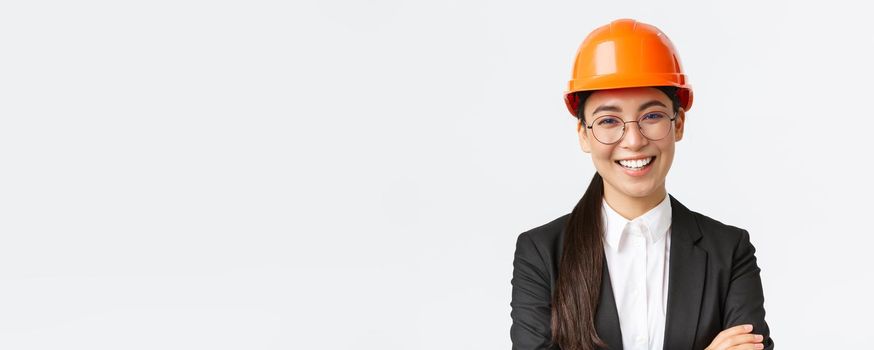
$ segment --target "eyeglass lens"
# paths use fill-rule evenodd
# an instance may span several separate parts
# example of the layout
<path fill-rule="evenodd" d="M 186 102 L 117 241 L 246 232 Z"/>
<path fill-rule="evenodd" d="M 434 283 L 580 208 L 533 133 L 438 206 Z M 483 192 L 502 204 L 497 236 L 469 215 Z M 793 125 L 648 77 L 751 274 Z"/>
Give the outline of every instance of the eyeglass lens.
<path fill-rule="evenodd" d="M 599 141 L 606 144 L 610 144 L 618 142 L 623 136 L 627 128 L 625 124 L 633 122 L 626 122 L 616 116 L 607 115 L 595 119 L 592 128 L 595 138 Z M 671 126 L 671 118 L 662 113 L 656 112 L 651 112 L 644 115 L 636 121 L 643 136 L 650 140 L 655 141 L 662 139 L 670 132 Z"/>

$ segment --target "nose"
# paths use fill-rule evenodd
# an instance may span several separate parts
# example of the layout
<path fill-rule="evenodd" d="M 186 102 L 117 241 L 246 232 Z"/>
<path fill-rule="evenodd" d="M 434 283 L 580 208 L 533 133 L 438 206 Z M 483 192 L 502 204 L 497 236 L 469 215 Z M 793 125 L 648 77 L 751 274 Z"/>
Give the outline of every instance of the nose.
<path fill-rule="evenodd" d="M 625 125 L 626 130 L 620 145 L 621 146 L 630 150 L 637 150 L 647 145 L 649 141 L 641 132 L 639 124 L 635 122 L 630 122 Z"/>

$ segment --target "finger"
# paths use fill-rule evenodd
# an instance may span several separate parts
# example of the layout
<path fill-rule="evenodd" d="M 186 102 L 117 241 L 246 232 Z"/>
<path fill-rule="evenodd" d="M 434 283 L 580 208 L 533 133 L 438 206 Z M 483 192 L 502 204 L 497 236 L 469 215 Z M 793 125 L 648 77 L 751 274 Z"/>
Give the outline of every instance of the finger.
<path fill-rule="evenodd" d="M 728 347 L 732 346 L 748 344 L 753 344 L 762 342 L 764 336 L 757 334 L 741 334 L 735 335 L 727 338 L 723 345 Z"/>
<path fill-rule="evenodd" d="M 714 344 L 718 344 L 730 337 L 736 335 L 740 334 L 749 333 L 752 329 L 752 324 L 743 324 L 726 329 L 719 333 L 712 343 Z"/>
<path fill-rule="evenodd" d="M 755 343 L 757 344 L 744 344 L 731 347 L 726 350 L 760 350 L 764 348 L 763 344 L 759 343 Z"/>

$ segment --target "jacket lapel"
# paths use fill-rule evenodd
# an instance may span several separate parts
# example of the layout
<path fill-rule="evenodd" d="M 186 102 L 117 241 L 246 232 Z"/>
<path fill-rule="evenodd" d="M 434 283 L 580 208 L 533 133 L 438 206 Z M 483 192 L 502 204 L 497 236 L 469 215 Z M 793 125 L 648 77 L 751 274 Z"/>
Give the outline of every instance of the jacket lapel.
<path fill-rule="evenodd" d="M 707 253 L 694 245 L 701 236 L 701 232 L 690 210 L 670 195 L 672 213 L 670 258 L 669 269 L 668 302 L 667 306 L 664 343 L 664 349 L 691 349 L 695 338 L 704 284 L 707 259 Z"/>
<path fill-rule="evenodd" d="M 598 336 L 608 345 L 609 349 L 623 349 L 619 319 L 607 263 L 604 258 L 602 280 L 599 303 L 596 313 L 595 325 Z"/>

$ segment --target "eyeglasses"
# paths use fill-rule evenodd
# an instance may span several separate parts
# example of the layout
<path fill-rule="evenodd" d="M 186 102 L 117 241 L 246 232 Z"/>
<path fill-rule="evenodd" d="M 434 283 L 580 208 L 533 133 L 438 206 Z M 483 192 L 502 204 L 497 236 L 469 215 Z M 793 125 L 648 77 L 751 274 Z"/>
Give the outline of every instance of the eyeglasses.
<path fill-rule="evenodd" d="M 623 138 L 626 131 L 626 124 L 631 123 L 637 123 L 640 131 L 643 136 L 652 141 L 657 141 L 662 139 L 667 136 L 670 131 L 677 114 L 675 112 L 673 118 L 662 112 L 648 112 L 635 121 L 624 121 L 619 117 L 611 115 L 605 115 L 595 119 L 591 125 L 585 126 L 591 130 L 595 138 L 600 142 L 608 145 L 617 143 Z"/>

